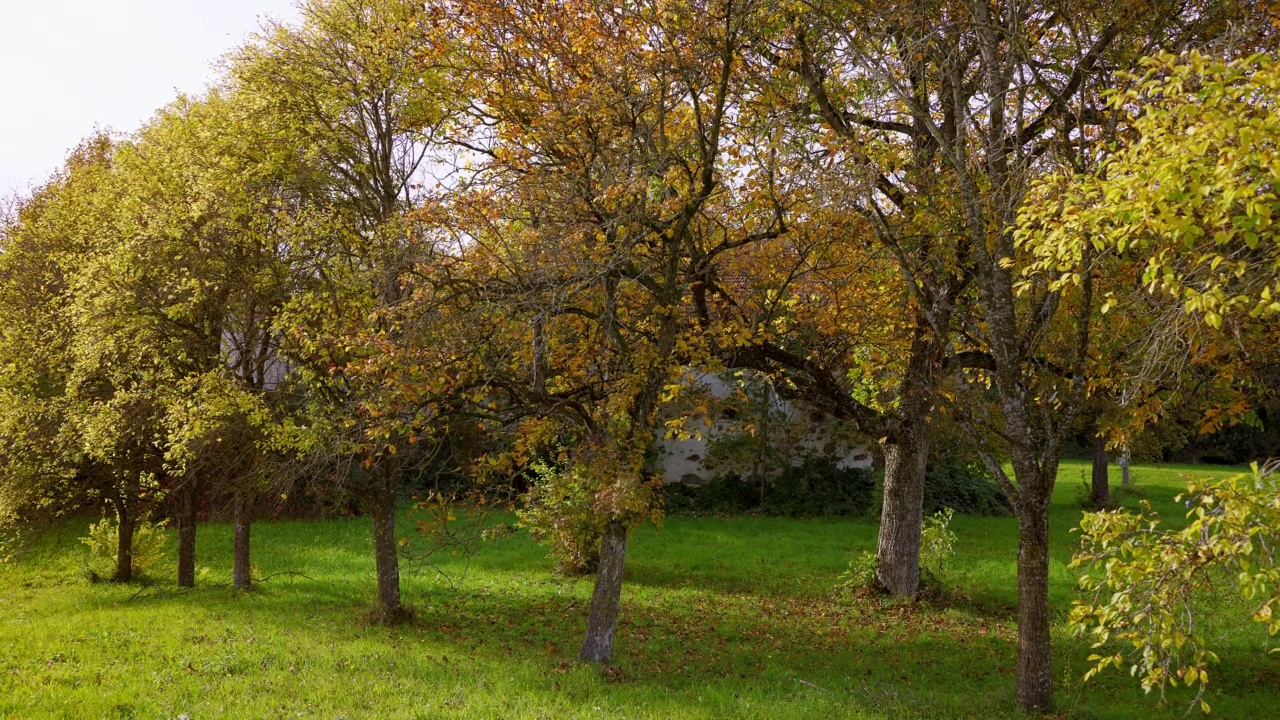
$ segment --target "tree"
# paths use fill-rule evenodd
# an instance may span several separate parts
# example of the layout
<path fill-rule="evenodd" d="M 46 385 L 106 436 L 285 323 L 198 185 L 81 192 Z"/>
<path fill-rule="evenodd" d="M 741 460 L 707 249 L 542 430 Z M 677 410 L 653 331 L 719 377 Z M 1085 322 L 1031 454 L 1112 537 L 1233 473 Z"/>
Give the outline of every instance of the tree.
<path fill-rule="evenodd" d="M 1225 338 L 1230 345 L 1274 336 L 1280 261 L 1272 217 L 1280 207 L 1274 187 L 1277 176 L 1272 158 L 1280 133 L 1275 111 L 1280 98 L 1280 63 L 1265 55 L 1225 61 L 1193 52 L 1180 56 L 1161 54 L 1142 63 L 1146 71 L 1132 89 L 1112 98 L 1115 109 L 1135 112 L 1132 136 L 1093 173 L 1046 180 L 1045 186 L 1063 192 L 1057 212 L 1027 238 L 1040 266 L 1060 270 L 1087 253 L 1110 253 L 1143 261 L 1145 289 L 1178 299 L 1184 312 L 1205 322 L 1184 327 L 1190 342 L 1211 345 Z M 1205 687 L 1208 662 L 1215 658 L 1191 627 L 1193 593 L 1219 568 L 1233 568 L 1246 598 L 1262 598 L 1255 618 L 1269 623 L 1272 634 L 1280 628 L 1273 620 L 1276 579 L 1273 532 L 1276 494 L 1273 466 L 1255 467 L 1253 477 L 1189 486 L 1192 522 L 1183 531 L 1166 531 L 1151 514 L 1107 513 L 1088 516 L 1082 526 L 1086 543 L 1074 564 L 1099 571 L 1081 578 L 1086 590 L 1115 592 L 1108 600 L 1098 596 L 1078 604 L 1072 615 L 1076 630 L 1093 634 L 1101 646 L 1113 635 L 1131 643 L 1139 658 L 1131 664 L 1147 689 L 1180 682 Z M 1097 656 L 1094 671 L 1124 664 L 1123 654 Z"/>
<path fill-rule="evenodd" d="M 337 416 L 327 427 L 344 430 L 337 452 L 360 457 L 353 473 L 372 520 L 378 583 L 377 615 L 391 622 L 403 617 L 395 527 L 395 507 L 401 475 L 397 448 L 405 445 L 371 431 L 362 403 L 376 395 L 379 381 L 366 382 L 349 371 L 368 356 L 355 339 L 367 330 L 362 322 L 381 322 L 375 309 L 392 307 L 403 300 L 401 277 L 416 262 L 403 214 L 419 202 L 424 161 L 434 132 L 449 116 L 452 99 L 430 67 L 436 48 L 430 33 L 433 18 L 421 4 L 402 0 L 314 0 L 300 5 L 301 23 L 295 27 L 275 23 L 230 59 L 229 72 L 239 88 L 255 97 L 276 133 L 272 141 L 303 151 L 310 167 L 313 206 L 319 211 L 307 249 L 316 284 L 293 298 L 278 325 L 288 340 L 283 350 L 317 393 L 312 409 L 326 408 Z M 380 325 L 373 332 L 389 331 Z"/>
<path fill-rule="evenodd" d="M 5 475 L 11 506 L 6 513 L 13 519 L 45 508 L 57 513 L 88 505 L 117 515 L 116 581 L 133 580 L 132 539 L 139 516 L 151 506 L 159 489 L 160 451 L 151 432 L 159 415 L 157 396 L 146 382 L 135 382 L 149 370 L 131 364 L 129 350 L 106 330 L 113 309 L 94 273 L 110 266 L 111 250 L 119 244 L 119 202 L 123 193 L 116 165 L 120 147 L 102 134 L 83 143 L 68 159 L 66 171 L 35 195 L 19 215 L 17 226 L 6 233 L 4 297 L 15 321 L 6 328 L 6 351 L 17 351 L 5 365 L 7 427 L 15 454 Z"/>
<path fill-rule="evenodd" d="M 70 409 L 66 397 L 73 331 L 69 311 L 72 275 L 90 247 L 89 230 L 106 209 L 86 202 L 96 197 L 95 189 L 110 174 L 111 139 L 95 134 L 70 153 L 63 170 L 19 204 L 0 234 L 0 303 L 6 321 L 0 327 L 0 461 L 0 527 L 14 535 L 27 524 L 97 502 L 87 490 L 84 475 L 91 470 L 72 449 L 75 441 L 67 421 Z"/>
<path fill-rule="evenodd" d="M 862 178 L 863 197 L 857 205 L 902 273 L 919 320 L 909 369 L 899 405 L 912 413 L 899 441 L 912 448 L 925 447 L 927 410 L 936 402 L 944 368 L 957 393 L 953 408 L 1011 501 L 1020 526 L 1018 702 L 1028 710 L 1047 710 L 1053 699 L 1048 596 L 1048 507 L 1064 435 L 1084 395 L 1084 370 L 1093 311 L 1092 254 L 1075 256 L 1071 284 L 1035 280 L 1023 285 L 1020 268 L 1028 260 L 1017 244 L 1018 211 L 1030 182 L 1057 164 L 1092 167 L 1098 135 L 1110 125 L 1098 94 L 1113 83 L 1115 68 L 1129 67 L 1151 47 L 1198 42 L 1221 33 L 1248 10 L 1215 6 L 1185 8 L 1168 3 L 1142 3 L 1118 13 L 1112 5 L 1003 2 L 907 2 L 869 7 L 853 3 L 823 3 L 796 17 L 790 40 L 773 49 L 778 65 L 793 72 L 807 115 L 834 136 L 850 175 Z M 898 511 L 912 527 L 903 530 L 900 556 L 918 548 L 916 472 L 905 474 Z M 961 292 L 971 287 L 978 301 L 970 321 L 952 315 Z M 923 467 L 924 453 L 910 450 L 912 467 Z M 985 413 L 989 396 L 998 398 L 997 407 Z M 1010 459 L 1014 476 L 1006 474 L 1002 458 Z"/>
<path fill-rule="evenodd" d="M 630 527 L 653 515 L 651 471 L 645 461 L 656 437 L 658 409 L 678 391 L 684 368 L 715 364 L 696 306 L 717 301 L 709 289 L 725 259 L 785 233 L 788 197 L 774 191 L 767 142 L 748 102 L 741 72 L 746 29 L 758 20 L 756 5 L 718 2 L 616 7 L 592 3 L 496 3 L 478 0 L 454 6 L 459 18 L 457 53 L 473 122 L 455 136 L 472 168 L 447 201 L 449 223 L 439 231 L 456 238 L 456 262 L 471 266 L 466 292 L 505 317 L 509 329 L 496 335 L 487 352 L 491 413 L 505 416 L 518 438 L 497 462 L 514 472 L 545 454 L 565 468 L 554 481 L 576 483 L 572 496 L 586 499 L 576 507 L 600 533 L 599 564 L 581 657 L 594 663 L 611 657 Z"/>

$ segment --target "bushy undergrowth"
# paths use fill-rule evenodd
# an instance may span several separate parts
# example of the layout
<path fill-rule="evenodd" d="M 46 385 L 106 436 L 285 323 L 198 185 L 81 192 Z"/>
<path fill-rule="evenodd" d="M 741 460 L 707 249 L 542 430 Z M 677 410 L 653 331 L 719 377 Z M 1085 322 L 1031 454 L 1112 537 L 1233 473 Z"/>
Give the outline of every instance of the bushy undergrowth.
<path fill-rule="evenodd" d="M 955 512 L 950 508 L 945 508 L 924 518 L 921 537 L 920 560 L 921 567 L 938 576 L 950 558 L 955 555 L 958 539 L 956 534 L 950 530 L 950 524 Z"/>
<path fill-rule="evenodd" d="M 84 574 L 92 580 L 115 576 L 119 531 L 118 521 L 111 518 L 105 518 L 89 526 L 87 535 L 80 540 L 89 548 L 90 556 Z M 166 555 L 167 538 L 163 523 L 144 522 L 137 523 L 132 544 L 132 572 L 136 575 L 144 572 Z"/>
<path fill-rule="evenodd" d="M 717 477 L 699 486 L 674 483 L 664 486 L 666 512 L 673 514 L 714 515 L 755 514 L 770 516 L 805 517 L 867 514 L 874 505 L 875 475 L 869 470 L 854 468 L 838 468 L 836 459 L 819 456 L 808 456 L 801 464 L 785 468 L 777 477 L 760 482 L 744 479 L 737 476 Z"/>
<path fill-rule="evenodd" d="M 941 576 L 945 564 L 956 554 L 958 536 L 949 528 L 954 513 L 949 507 L 924 518 L 921 537 L 920 554 L 921 584 L 920 597 L 937 596 L 943 592 Z M 837 591 L 857 593 L 869 591 L 880 592 L 880 587 L 876 577 L 876 556 L 874 552 L 864 550 L 855 554 L 844 571 L 839 575 L 836 586 Z"/>
<path fill-rule="evenodd" d="M 598 565 L 604 522 L 596 513 L 591 512 L 591 488 L 577 477 L 578 470 L 557 468 L 543 463 L 535 463 L 532 469 L 532 486 L 519 515 L 521 524 L 529 530 L 532 537 L 548 546 L 549 556 L 556 561 L 558 572 L 567 575 L 592 574 Z"/>
<path fill-rule="evenodd" d="M 674 514 L 705 515 L 729 515 L 750 514 L 796 517 L 878 515 L 881 501 L 874 472 L 867 469 L 839 469 L 834 459 L 811 455 L 802 464 L 784 469 L 777 477 L 760 483 L 734 475 L 716 477 L 698 486 L 670 482 L 664 489 L 666 512 Z M 957 515 L 987 516 L 1005 516 L 1012 513 L 1006 496 L 980 464 L 951 457 L 931 459 L 925 481 L 924 513 L 928 516 L 950 508 Z"/>
<path fill-rule="evenodd" d="M 1002 516 L 1011 514 L 1011 507 L 1004 493 L 979 463 L 944 457 L 932 460 L 926 472 L 924 499 L 924 511 L 928 516 L 949 508 L 959 515 L 990 516 Z"/>

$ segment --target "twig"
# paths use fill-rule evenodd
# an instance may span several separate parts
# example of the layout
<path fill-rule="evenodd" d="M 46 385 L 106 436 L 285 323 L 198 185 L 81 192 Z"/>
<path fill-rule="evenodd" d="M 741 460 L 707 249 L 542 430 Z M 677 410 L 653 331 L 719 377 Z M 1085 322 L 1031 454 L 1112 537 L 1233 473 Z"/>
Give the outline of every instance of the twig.
<path fill-rule="evenodd" d="M 254 583 L 262 583 L 279 576 L 296 576 L 304 578 L 313 582 L 320 582 L 315 579 L 301 572 L 295 571 L 280 571 L 263 577 L 254 579 Z"/>

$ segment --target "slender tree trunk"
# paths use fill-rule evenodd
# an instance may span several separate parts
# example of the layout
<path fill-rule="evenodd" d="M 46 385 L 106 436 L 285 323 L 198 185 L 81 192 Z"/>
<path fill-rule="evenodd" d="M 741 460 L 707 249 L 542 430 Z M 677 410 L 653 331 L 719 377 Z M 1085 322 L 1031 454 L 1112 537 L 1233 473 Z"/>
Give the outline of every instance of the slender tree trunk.
<path fill-rule="evenodd" d="M 1130 483 L 1130 458 L 1128 448 L 1123 448 L 1119 459 L 1119 463 L 1121 470 L 1122 487 L 1128 488 Z"/>
<path fill-rule="evenodd" d="M 932 341 L 932 331 L 923 318 L 919 318 L 902 387 L 898 422 L 882 443 L 885 460 L 883 500 L 877 549 L 876 572 L 877 582 L 884 591 L 894 595 L 912 597 L 918 592 L 920 574 L 919 559 L 923 510 L 925 474 L 930 442 L 928 423 L 936 382 L 937 349 Z"/>
<path fill-rule="evenodd" d="M 400 619 L 403 613 L 400 587 L 395 526 L 395 509 L 396 497 L 394 480 L 391 476 L 395 468 L 383 468 L 377 475 L 370 500 L 370 506 L 377 578 L 377 601 L 376 614 L 385 622 L 394 622 Z"/>
<path fill-rule="evenodd" d="M 582 661 L 592 663 L 607 663 L 611 658 L 614 634 L 619 613 L 628 534 L 626 526 L 623 522 L 615 520 L 607 524 L 602 538 L 600 558 L 589 614 L 586 633 L 580 656 Z"/>
<path fill-rule="evenodd" d="M 1106 448 L 1106 438 L 1101 435 L 1096 435 L 1093 443 L 1092 466 L 1091 502 L 1094 508 L 1103 508 L 1110 505 L 1110 500 L 1108 470 L 1108 456 Z"/>
<path fill-rule="evenodd" d="M 1052 703 L 1053 685 L 1048 588 L 1049 555 L 1048 532 L 1048 493 L 1041 499 L 1026 499 L 1017 510 L 1020 533 L 1018 557 L 1018 663 L 1017 696 L 1019 704 L 1025 711 L 1048 711 Z"/>
<path fill-rule="evenodd" d="M 189 478 L 179 494 L 176 516 L 178 535 L 177 586 L 190 588 L 195 586 L 196 514 L 196 506 L 197 490 L 194 479 Z"/>
<path fill-rule="evenodd" d="M 127 583 L 133 581 L 133 542 L 136 523 L 136 519 L 126 503 L 119 501 L 116 505 L 118 524 L 116 571 L 114 579 L 116 582 Z"/>
<path fill-rule="evenodd" d="M 234 501 L 233 518 L 233 587 L 237 589 L 250 590 L 252 585 L 252 576 L 250 562 L 250 534 L 252 518 L 252 498 L 246 493 L 237 493 Z"/>

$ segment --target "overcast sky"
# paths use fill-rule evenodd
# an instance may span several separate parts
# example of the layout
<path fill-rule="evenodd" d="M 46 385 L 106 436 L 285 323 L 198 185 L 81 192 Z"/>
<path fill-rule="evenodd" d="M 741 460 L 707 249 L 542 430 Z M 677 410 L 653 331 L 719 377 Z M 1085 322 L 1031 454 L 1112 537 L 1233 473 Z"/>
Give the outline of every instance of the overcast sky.
<path fill-rule="evenodd" d="M 213 76 L 212 62 L 259 27 L 259 18 L 294 19 L 293 0 L 0 0 L 0 65 L 4 75 L 0 87 L 0 196 L 41 182 L 61 164 L 69 149 L 98 126 L 118 131 L 132 131 L 180 92 L 198 93 Z"/>

